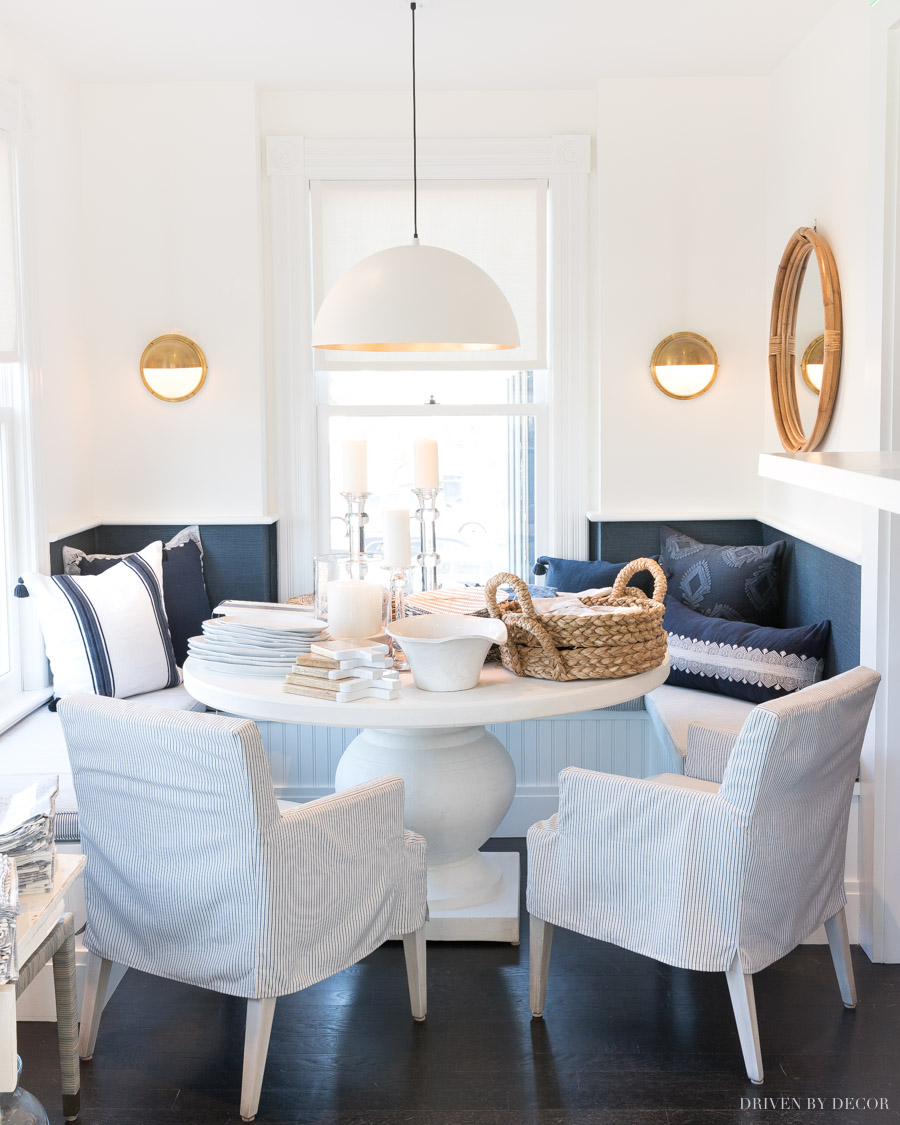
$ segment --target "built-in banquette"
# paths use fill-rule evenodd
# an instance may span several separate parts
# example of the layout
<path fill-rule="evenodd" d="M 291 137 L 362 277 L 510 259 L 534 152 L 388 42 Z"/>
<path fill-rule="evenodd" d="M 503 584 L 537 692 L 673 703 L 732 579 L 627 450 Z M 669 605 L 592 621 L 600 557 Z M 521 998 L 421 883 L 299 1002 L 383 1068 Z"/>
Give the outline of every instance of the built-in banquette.
<path fill-rule="evenodd" d="M 716 694 L 665 685 L 647 698 L 615 708 L 526 722 L 509 722 L 492 728 L 508 748 L 517 770 L 516 798 L 497 835 L 523 836 L 529 825 L 555 811 L 558 771 L 567 764 L 635 777 L 680 769 L 688 723 L 699 721 L 734 731 L 752 705 Z M 672 526 L 704 543 L 720 545 L 766 545 L 785 540 L 777 625 L 789 627 L 832 622 L 823 664 L 826 677 L 859 664 L 860 566 L 755 520 L 672 520 Z M 277 600 L 276 523 L 261 525 L 200 525 L 204 575 L 211 606 L 226 598 Z M 273 723 L 259 723 L 278 797 L 309 800 L 332 790 L 336 763 L 358 729 L 319 728 Z M 43 708 L 0 738 L 0 772 L 19 773 L 25 770 L 61 773 L 60 810 L 72 813 L 76 805 L 57 717 Z M 181 530 L 177 525 L 99 526 L 51 544 L 52 572 L 63 572 L 63 545 L 91 554 L 119 554 L 139 550 L 154 540 L 168 541 Z M 593 521 L 590 526 L 591 558 L 622 562 L 660 553 L 660 521 Z M 847 873 L 851 934 L 855 929 L 855 825 L 851 820 Z M 60 819 L 61 838 L 77 849 L 77 816 Z"/>

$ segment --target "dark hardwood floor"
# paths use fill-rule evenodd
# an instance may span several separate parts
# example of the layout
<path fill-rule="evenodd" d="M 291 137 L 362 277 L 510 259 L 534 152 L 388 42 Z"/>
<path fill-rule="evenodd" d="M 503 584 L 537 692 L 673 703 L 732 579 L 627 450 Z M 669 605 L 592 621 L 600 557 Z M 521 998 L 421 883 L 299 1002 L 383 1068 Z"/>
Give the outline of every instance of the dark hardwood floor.
<path fill-rule="evenodd" d="M 728 1123 L 872 1123 L 900 1121 L 900 966 L 874 965 L 857 949 L 853 950 L 860 1002 L 854 1013 L 843 1008 L 826 946 L 802 947 L 755 977 L 766 1083 L 756 1088 L 746 1079 L 724 975 L 681 971 L 563 930 L 555 934 L 545 1019 L 532 1021 L 528 1007 L 527 920 L 520 945 L 434 943 L 428 946 L 429 1016 L 420 1026 L 410 1018 L 401 945 L 391 942 L 342 974 L 278 1003 L 257 1121 L 262 1125 L 724 1125 Z M 103 1016 L 95 1056 L 82 1070 L 83 1125 L 230 1125 L 237 1124 L 245 1002 L 131 971 L 114 994 Z M 49 1024 L 19 1024 L 24 1086 L 43 1100 L 53 1123 L 61 1122 L 55 1028 Z M 524 841 L 492 841 L 487 848 L 524 850 Z M 747 1108 L 763 1097 L 765 1109 Z"/>

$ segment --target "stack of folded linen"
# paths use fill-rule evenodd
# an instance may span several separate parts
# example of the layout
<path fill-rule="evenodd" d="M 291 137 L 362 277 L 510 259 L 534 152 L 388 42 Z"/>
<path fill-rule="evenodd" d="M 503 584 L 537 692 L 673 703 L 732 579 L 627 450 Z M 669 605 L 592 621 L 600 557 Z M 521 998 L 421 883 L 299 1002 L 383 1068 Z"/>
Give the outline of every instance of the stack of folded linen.
<path fill-rule="evenodd" d="M 0 851 L 15 861 L 19 894 L 23 896 L 49 891 L 52 887 L 55 868 L 54 816 L 55 800 L 59 784 L 57 775 L 8 775 L 2 779 L 0 794 Z"/>
<path fill-rule="evenodd" d="M 0 854 L 0 985 L 16 980 L 18 975 L 18 968 L 16 958 L 16 919 L 19 905 L 15 862 L 6 854 Z"/>
<path fill-rule="evenodd" d="M 227 615 L 215 616 L 202 624 L 203 636 L 188 639 L 189 657 L 211 671 L 241 676 L 282 677 L 289 672 L 298 656 L 309 653 L 312 642 L 327 635 L 324 623 L 314 619 L 308 614 L 291 607 L 276 608 L 261 602 L 259 607 L 237 605 Z"/>

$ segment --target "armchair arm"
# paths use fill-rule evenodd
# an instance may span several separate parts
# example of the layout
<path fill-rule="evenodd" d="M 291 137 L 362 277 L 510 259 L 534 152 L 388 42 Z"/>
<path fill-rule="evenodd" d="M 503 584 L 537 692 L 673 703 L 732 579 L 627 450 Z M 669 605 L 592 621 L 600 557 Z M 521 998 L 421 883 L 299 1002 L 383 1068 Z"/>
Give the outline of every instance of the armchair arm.
<path fill-rule="evenodd" d="M 541 858 L 529 880 L 528 911 L 545 920 L 683 967 L 725 971 L 737 947 L 739 908 L 746 853 L 746 834 L 738 811 L 717 794 L 568 767 L 560 775 L 560 806 L 556 827 L 549 821 L 531 830 L 529 844 Z"/>
<path fill-rule="evenodd" d="M 689 725 L 686 751 L 684 761 L 684 771 L 685 775 L 696 779 L 721 783 L 727 761 L 737 740 L 738 734 L 696 722 Z"/>
<path fill-rule="evenodd" d="M 280 817 L 264 840 L 264 874 L 268 890 L 259 936 L 260 996 L 286 994 L 318 981 L 360 960 L 387 939 L 419 928 L 426 918 L 425 841 L 403 827 L 404 789 L 400 778 L 386 777 L 301 805 Z"/>

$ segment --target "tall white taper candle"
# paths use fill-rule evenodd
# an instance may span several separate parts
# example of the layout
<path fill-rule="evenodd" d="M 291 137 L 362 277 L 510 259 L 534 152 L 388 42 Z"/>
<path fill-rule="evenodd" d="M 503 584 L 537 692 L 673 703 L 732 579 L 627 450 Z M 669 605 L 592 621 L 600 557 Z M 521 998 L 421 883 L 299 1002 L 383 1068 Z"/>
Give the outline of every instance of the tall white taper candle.
<path fill-rule="evenodd" d="M 439 482 L 438 448 L 437 442 L 431 439 L 417 439 L 414 444 L 414 487 L 422 489 L 436 489 L 440 487 Z"/>
<path fill-rule="evenodd" d="M 385 566 L 392 570 L 408 568 L 411 564 L 410 512 L 405 509 L 388 509 L 383 512 L 384 529 L 382 553 Z"/>
<path fill-rule="evenodd" d="M 367 444 L 365 440 L 348 440 L 343 442 L 343 460 L 342 467 L 341 492 L 362 493 L 367 492 Z"/>

